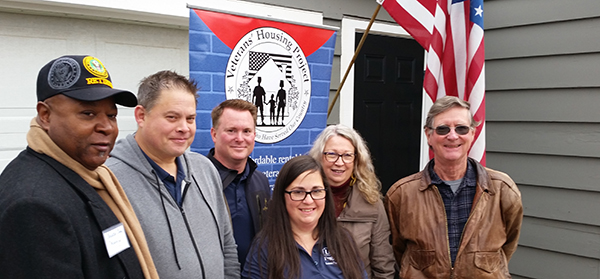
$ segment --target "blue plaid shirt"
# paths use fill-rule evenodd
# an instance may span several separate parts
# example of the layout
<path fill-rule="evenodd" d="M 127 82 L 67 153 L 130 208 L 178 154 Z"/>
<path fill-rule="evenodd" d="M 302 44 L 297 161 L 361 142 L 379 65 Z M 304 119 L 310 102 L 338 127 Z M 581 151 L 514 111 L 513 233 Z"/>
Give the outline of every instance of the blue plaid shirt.
<path fill-rule="evenodd" d="M 430 169 L 431 183 L 437 186 L 441 195 L 445 207 L 447 222 L 449 245 L 452 265 L 454 265 L 464 228 L 470 214 L 476 190 L 477 180 L 477 176 L 473 165 L 468 161 L 466 173 L 455 194 L 451 189 L 451 187 L 442 180 L 435 172 L 433 168 L 434 164 L 430 164 Z"/>

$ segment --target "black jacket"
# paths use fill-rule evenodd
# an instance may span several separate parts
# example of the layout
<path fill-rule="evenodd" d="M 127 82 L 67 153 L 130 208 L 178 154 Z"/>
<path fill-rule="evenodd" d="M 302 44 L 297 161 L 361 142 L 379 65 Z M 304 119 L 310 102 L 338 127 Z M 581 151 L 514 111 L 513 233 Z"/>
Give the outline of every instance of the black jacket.
<path fill-rule="evenodd" d="M 124 250 L 113 257 L 109 258 L 103 237 L 102 231 L 120 222 L 108 206 L 90 185 L 77 174 L 54 159 L 27 148 L 16 157 L 5 169 L 0 176 L 0 277 L 7 278 L 144 278 L 138 259 L 132 247 Z"/>
<path fill-rule="evenodd" d="M 266 213 L 268 201 L 270 200 L 271 192 L 268 180 L 262 172 L 256 170 L 257 164 L 250 158 L 248 158 L 248 162 L 250 169 L 245 190 L 246 194 L 246 198 L 254 226 L 254 235 L 256 235 L 261 228 L 266 218 Z M 228 169 L 224 166 L 216 159 L 214 157 L 214 148 L 212 148 L 207 156 L 216 167 L 221 177 L 223 184 L 223 189 L 229 185 L 234 180 L 237 175 L 237 171 Z"/>

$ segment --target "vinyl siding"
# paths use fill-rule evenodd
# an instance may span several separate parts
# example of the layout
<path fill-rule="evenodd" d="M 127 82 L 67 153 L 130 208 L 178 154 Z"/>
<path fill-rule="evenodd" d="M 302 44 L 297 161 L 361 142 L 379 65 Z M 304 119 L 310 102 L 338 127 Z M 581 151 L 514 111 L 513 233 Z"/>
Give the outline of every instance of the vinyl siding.
<path fill-rule="evenodd" d="M 486 61 L 487 160 L 487 166 L 507 172 L 518 185 L 522 193 L 525 214 L 519 246 L 510 263 L 510 268 L 513 278 L 557 278 L 600 278 L 600 140 L 600 35 L 600 0 L 561 1 L 555 0 L 516 1 L 512 0 L 485 1 Z"/>
<path fill-rule="evenodd" d="M 341 51 L 341 33 L 339 30 L 336 34 L 336 46 L 335 46 L 330 84 L 330 89 L 328 109 L 334 97 L 343 77 L 340 73 L 341 61 L 340 63 Z M 335 124 L 340 123 L 339 116 L 339 100 L 335 103 L 330 115 L 327 120 L 327 124 Z M 341 19 L 336 19 L 324 18 L 323 23 L 325 25 L 334 27 L 341 28 Z"/>

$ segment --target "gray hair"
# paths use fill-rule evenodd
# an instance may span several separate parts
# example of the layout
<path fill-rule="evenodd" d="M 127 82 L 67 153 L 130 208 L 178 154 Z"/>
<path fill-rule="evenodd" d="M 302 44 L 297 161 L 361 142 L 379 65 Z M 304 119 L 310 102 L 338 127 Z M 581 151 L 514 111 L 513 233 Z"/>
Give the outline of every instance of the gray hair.
<path fill-rule="evenodd" d="M 480 123 L 475 120 L 470 110 L 470 104 L 466 101 L 454 96 L 445 96 L 441 98 L 436 100 L 430 109 L 427 115 L 426 122 L 423 128 L 426 129 L 434 129 L 433 125 L 434 117 L 452 108 L 457 107 L 461 107 L 466 109 L 469 111 L 470 119 L 470 125 L 471 129 L 475 129 Z"/>

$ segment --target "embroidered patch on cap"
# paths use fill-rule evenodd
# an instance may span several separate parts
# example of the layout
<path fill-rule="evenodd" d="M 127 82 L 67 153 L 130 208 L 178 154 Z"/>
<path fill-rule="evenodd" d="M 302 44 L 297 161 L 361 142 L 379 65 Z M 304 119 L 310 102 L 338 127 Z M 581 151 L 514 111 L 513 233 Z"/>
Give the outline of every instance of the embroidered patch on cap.
<path fill-rule="evenodd" d="M 102 84 L 113 88 L 111 81 L 107 79 L 108 73 L 101 61 L 96 58 L 91 56 L 88 56 L 83 59 L 82 63 L 87 71 L 98 78 L 86 78 L 87 83 L 88 85 L 95 84 Z"/>
<path fill-rule="evenodd" d="M 72 58 L 68 57 L 64 57 L 56 60 L 51 67 L 49 71 L 48 78 L 48 83 L 51 88 L 57 90 L 65 89 L 69 88 L 75 84 L 78 80 L 81 74 L 81 70 L 79 65 L 77 61 Z"/>
<path fill-rule="evenodd" d="M 86 69 L 93 75 L 102 78 L 106 78 L 108 77 L 108 73 L 101 61 L 96 58 L 91 56 L 88 56 L 83 59 L 83 64 Z"/>

